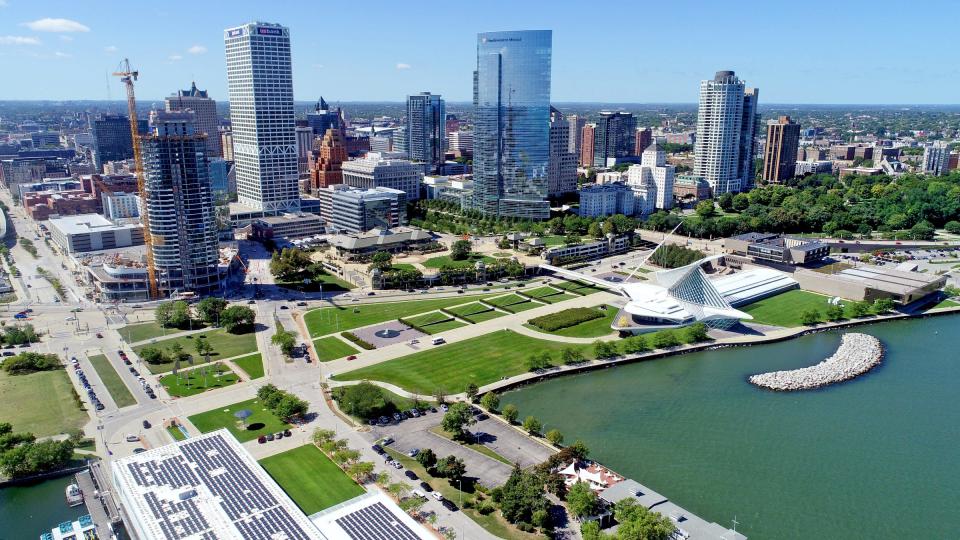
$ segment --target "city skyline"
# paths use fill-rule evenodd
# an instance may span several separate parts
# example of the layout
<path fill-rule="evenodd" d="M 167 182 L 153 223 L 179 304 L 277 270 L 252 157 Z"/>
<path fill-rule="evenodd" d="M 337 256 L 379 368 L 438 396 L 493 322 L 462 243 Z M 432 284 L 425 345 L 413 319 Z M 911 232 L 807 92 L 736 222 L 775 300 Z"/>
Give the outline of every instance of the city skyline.
<path fill-rule="evenodd" d="M 791 47 L 760 47 L 767 40 L 783 43 L 784 24 L 797 16 L 787 7 L 754 4 L 732 11 L 699 2 L 646 7 L 612 0 L 595 8 L 627 20 L 659 22 L 644 25 L 645 49 L 657 54 L 632 55 L 625 52 L 638 44 L 629 32 L 599 33 L 583 26 L 564 3 L 512 5 L 500 1 L 465 18 L 451 12 L 432 14 L 431 31 L 395 39 L 408 24 L 421 24 L 422 15 L 395 10 L 388 4 L 369 10 L 326 10 L 325 16 L 336 19 L 346 38 L 353 28 L 359 37 L 372 29 L 384 39 L 335 41 L 318 38 L 307 19 L 296 14 L 311 7 L 302 2 L 277 8 L 251 2 L 239 2 L 227 12 L 218 6 L 193 6 L 185 13 L 164 5 L 132 22 L 122 6 L 91 11 L 85 6 L 58 1 L 35 5 L 19 0 L 6 0 L 0 6 L 0 63 L 17 73 L 20 80 L 44 80 L 39 89 L 22 84 L 0 87 L 0 99 L 118 99 L 123 89 L 107 76 L 126 55 L 142 73 L 137 94 L 144 100 L 160 100 L 194 81 L 217 101 L 227 98 L 222 30 L 257 19 L 286 25 L 291 29 L 295 99 L 312 101 L 322 94 L 331 102 L 402 102 L 405 96 L 427 90 L 444 96 L 449 103 L 470 101 L 473 36 L 481 32 L 524 28 L 554 31 L 554 72 L 552 94 L 555 102 L 654 103 L 695 103 L 697 82 L 720 69 L 734 70 L 752 86 L 764 87 L 766 104 L 948 104 L 956 101 L 951 91 L 960 79 L 958 69 L 948 69 L 951 46 L 947 34 L 923 33 L 922 13 L 900 13 L 901 32 L 917 32 L 926 50 L 921 61 L 908 47 L 883 50 L 885 69 L 863 69 L 852 53 L 850 62 L 827 62 L 828 55 L 860 50 L 875 37 L 863 26 L 856 6 L 832 15 L 829 27 L 805 26 L 803 36 Z M 711 27 L 737 25 L 749 30 L 744 39 L 715 42 Z M 155 39 L 143 37 L 142 24 L 169 29 Z M 958 11 L 956 6 L 943 3 L 940 12 Z M 506 22 L 502 16 L 506 8 L 512 15 Z M 592 47 L 580 46 L 589 37 Z M 600 50 L 624 52 L 598 54 Z M 816 79 L 830 84 L 811 84 Z"/>

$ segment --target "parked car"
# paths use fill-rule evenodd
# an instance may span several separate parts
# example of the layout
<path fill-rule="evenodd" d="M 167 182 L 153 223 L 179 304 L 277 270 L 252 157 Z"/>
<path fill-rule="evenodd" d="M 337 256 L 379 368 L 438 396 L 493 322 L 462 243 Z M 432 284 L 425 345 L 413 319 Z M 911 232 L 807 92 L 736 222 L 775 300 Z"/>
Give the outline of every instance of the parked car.
<path fill-rule="evenodd" d="M 348 362 L 349 361 L 352 361 L 357 359 L 357 356 L 355 355 L 351 355 L 347 357 Z"/>
<path fill-rule="evenodd" d="M 259 436 L 257 440 L 259 444 L 263 444 L 268 441 L 267 440 L 265 436 L 261 435 L 262 436 Z"/>
<path fill-rule="evenodd" d="M 395 461 L 393 464 L 393 467 L 398 470 L 403 469 L 403 465 L 399 462 Z"/>
<path fill-rule="evenodd" d="M 289 437 L 291 436 L 291 432 L 288 428 L 287 430 L 284 430 L 283 434 L 285 435 L 283 436 Z"/>
<path fill-rule="evenodd" d="M 136 454 L 146 452 L 146 449 L 142 447 L 138 447 L 133 450 L 133 453 Z"/>
<path fill-rule="evenodd" d="M 101 338 L 102 339 L 103 337 L 102 333 L 98 332 L 95 334 L 97 338 Z"/>
<path fill-rule="evenodd" d="M 280 439 L 284 438 L 284 436 L 283 432 L 279 432 L 275 435 L 275 439 L 279 440 Z"/>
<path fill-rule="evenodd" d="M 432 492 L 433 490 L 431 486 L 427 483 L 425 481 L 421 481 L 419 485 L 422 490 L 428 493 Z"/>
<path fill-rule="evenodd" d="M 431 495 L 435 500 L 439 501 L 443 501 L 444 499 L 441 493 L 439 492 L 432 492 Z"/>
<path fill-rule="evenodd" d="M 275 438 L 274 434 L 271 433 L 266 435 L 266 439 L 269 441 L 273 441 Z"/>
<path fill-rule="evenodd" d="M 281 305 L 280 308 L 281 310 L 285 310 L 289 309 L 288 306 L 284 305 Z"/>
<path fill-rule="evenodd" d="M 150 422 L 146 419 L 142 421 L 142 425 L 144 429 L 149 429 L 151 426 Z"/>
<path fill-rule="evenodd" d="M 298 301 L 296 305 L 300 307 L 304 307 L 308 305 L 307 302 L 303 301 L 300 301 L 299 303 Z"/>
<path fill-rule="evenodd" d="M 394 420 L 398 422 L 402 420 L 402 418 L 400 414 L 399 413 L 395 413 L 392 415 Z"/>
<path fill-rule="evenodd" d="M 414 458 L 418 455 L 419 451 L 418 447 L 413 449 L 411 449 L 407 454 L 409 457 Z"/>
<path fill-rule="evenodd" d="M 405 471 L 405 476 L 411 480 L 417 480 L 420 478 L 413 471 L 409 470 Z"/>
<path fill-rule="evenodd" d="M 385 446 L 393 443 L 394 441 L 395 440 L 391 437 L 385 437 L 381 442 L 381 444 Z"/>
<path fill-rule="evenodd" d="M 371 448 L 374 452 L 380 455 L 384 455 L 384 451 L 383 449 L 380 445 L 374 444 Z"/>
<path fill-rule="evenodd" d="M 138 436 L 134 434 L 130 434 L 126 435 L 125 440 L 128 442 L 137 442 L 140 440 L 139 436 Z"/>
<path fill-rule="evenodd" d="M 452 512 L 458 511 L 458 507 L 452 501 L 444 499 L 441 503 L 446 509 Z"/>

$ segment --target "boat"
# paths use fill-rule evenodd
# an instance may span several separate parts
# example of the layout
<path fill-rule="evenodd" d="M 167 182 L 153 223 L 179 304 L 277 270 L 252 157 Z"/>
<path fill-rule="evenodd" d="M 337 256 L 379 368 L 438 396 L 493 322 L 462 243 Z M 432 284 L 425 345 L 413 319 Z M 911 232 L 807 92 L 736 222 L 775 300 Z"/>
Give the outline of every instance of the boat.
<path fill-rule="evenodd" d="M 83 494 L 78 485 L 74 483 L 71 483 L 65 489 L 65 494 L 67 505 L 70 507 L 74 507 L 83 504 Z"/>

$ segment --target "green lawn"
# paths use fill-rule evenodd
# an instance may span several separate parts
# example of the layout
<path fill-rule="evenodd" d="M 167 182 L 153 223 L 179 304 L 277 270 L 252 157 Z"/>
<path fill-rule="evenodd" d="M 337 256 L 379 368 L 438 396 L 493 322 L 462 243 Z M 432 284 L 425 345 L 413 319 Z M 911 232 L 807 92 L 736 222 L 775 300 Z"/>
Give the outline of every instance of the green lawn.
<path fill-rule="evenodd" d="M 278 285 L 284 288 L 299 291 L 314 292 L 322 290 L 326 292 L 344 291 L 348 291 L 354 288 L 354 285 L 341 279 L 334 275 L 329 273 L 315 274 L 310 283 L 296 282 L 288 282 L 278 283 Z"/>
<path fill-rule="evenodd" d="M 549 235 L 540 238 L 543 240 L 545 246 L 551 247 L 556 246 L 562 246 L 566 244 L 566 237 L 561 235 Z"/>
<path fill-rule="evenodd" d="M 89 359 L 104 385 L 118 407 L 124 407 L 136 404 L 136 400 L 130 392 L 113 366 L 104 355 L 97 355 L 89 357 Z"/>
<path fill-rule="evenodd" d="M 930 308 L 931 309 L 941 308 L 954 307 L 960 306 L 957 302 L 949 299 L 945 299 Z"/>
<path fill-rule="evenodd" d="M 563 292 L 547 286 L 543 286 L 529 291 L 523 291 L 530 296 L 539 299 L 544 299 L 552 304 L 578 297 L 576 295 Z"/>
<path fill-rule="evenodd" d="M 605 310 L 596 309 L 605 316 L 604 317 L 583 322 L 579 324 L 550 332 L 546 332 L 531 325 L 526 325 L 530 328 L 536 331 L 567 337 L 582 338 L 589 338 L 606 336 L 613 332 L 611 326 L 619 310 L 611 305 Z"/>
<path fill-rule="evenodd" d="M 164 328 L 156 322 L 148 322 L 124 326 L 118 330 L 124 340 L 128 343 L 133 343 L 154 338 L 162 338 L 166 335 L 171 335 L 184 331 L 176 328 Z M 196 321 L 194 329 L 199 329 L 206 326 Z"/>
<path fill-rule="evenodd" d="M 448 310 L 462 317 L 467 317 L 468 319 L 477 323 L 503 316 L 506 314 L 490 308 L 478 302 L 474 302 L 466 305 L 453 308 Z"/>
<path fill-rule="evenodd" d="M 242 369 L 251 379 L 256 379 L 264 376 L 264 369 L 261 354 L 259 353 L 250 355 L 232 360 L 232 362 Z"/>
<path fill-rule="evenodd" d="M 202 433 L 207 433 L 222 428 L 227 428 L 240 442 L 244 442 L 255 439 L 259 436 L 284 430 L 290 427 L 287 423 L 282 421 L 265 408 L 255 398 L 220 408 L 193 415 L 188 418 L 193 425 Z M 244 409 L 249 410 L 253 413 L 247 420 L 245 429 L 233 413 Z"/>
<path fill-rule="evenodd" d="M 465 326 L 465 323 L 459 321 L 442 312 L 438 311 L 407 319 L 405 319 L 432 335 L 445 331 Z"/>
<path fill-rule="evenodd" d="M 223 328 L 163 340 L 159 340 L 155 343 L 150 343 L 134 347 L 134 352 L 139 353 L 144 347 L 155 347 L 169 351 L 175 342 L 182 346 L 184 351 L 194 355 L 194 364 L 204 363 L 205 359 L 196 354 L 195 344 L 197 340 L 206 339 L 214 349 L 209 358 L 215 360 L 238 356 L 258 351 L 254 331 L 243 334 L 229 334 Z M 152 374 L 163 373 L 173 370 L 174 362 L 146 365 Z"/>
<path fill-rule="evenodd" d="M 593 358 L 592 346 L 586 345 L 571 345 L 560 342 L 541 340 L 508 331 L 497 331 L 482 336 L 433 348 L 397 359 L 337 375 L 338 380 L 375 380 L 395 384 L 409 391 L 431 396 L 438 388 L 448 393 L 461 393 L 471 381 L 480 386 L 527 371 L 526 360 L 531 352 L 551 351 L 555 363 L 559 363 L 559 351 L 568 346 L 580 349 L 586 358 Z"/>
<path fill-rule="evenodd" d="M 392 269 L 401 270 L 408 270 L 406 271 L 416 270 L 416 268 L 413 264 L 405 263 L 391 263 Z"/>
<path fill-rule="evenodd" d="M 488 303 L 496 306 L 505 308 L 510 311 L 519 312 L 545 305 L 546 304 L 535 303 L 530 300 L 513 293 L 507 295 L 487 300 Z"/>
<path fill-rule="evenodd" d="M 179 441 L 187 439 L 177 426 L 170 426 L 165 429 L 170 435 L 174 441 Z"/>
<path fill-rule="evenodd" d="M 578 281 L 556 280 L 550 284 L 558 288 L 575 293 L 579 296 L 581 296 L 594 293 L 604 289 L 588 283 L 583 283 Z"/>
<path fill-rule="evenodd" d="M 356 353 L 357 349 L 335 336 L 328 336 L 330 337 L 321 338 L 314 341 L 314 348 L 318 357 L 319 361 L 324 362 L 348 356 Z"/>
<path fill-rule="evenodd" d="M 801 315 L 805 310 L 816 309 L 823 315 L 828 306 L 829 297 L 815 293 L 794 289 L 778 295 L 764 299 L 746 306 L 741 310 L 755 317 L 751 322 L 784 327 L 795 327 L 802 326 Z"/>
<path fill-rule="evenodd" d="M 0 421 L 11 422 L 14 431 L 28 431 L 39 437 L 54 435 L 78 429 L 89 420 L 87 413 L 80 409 L 74 397 L 72 383 L 63 369 L 22 375 L 9 375 L 0 370 Z"/>
<path fill-rule="evenodd" d="M 170 374 L 160 378 L 160 382 L 167 390 L 171 396 L 184 397 L 201 393 L 207 391 L 232 385 L 238 381 L 239 377 L 225 365 L 218 364 L 214 364 L 186 371 L 181 371 L 176 375 Z M 216 369 L 218 365 L 222 367 L 218 377 Z"/>
<path fill-rule="evenodd" d="M 460 268 L 472 268 L 478 260 L 488 264 L 496 262 L 495 258 L 474 253 L 471 253 L 467 259 L 455 261 L 448 256 L 441 256 L 428 259 L 422 263 L 425 268 L 439 269 L 445 266 Z"/>
<path fill-rule="evenodd" d="M 459 295 L 454 297 L 398 302 L 388 302 L 372 304 L 356 304 L 348 303 L 334 307 L 315 309 L 305 314 L 304 321 L 312 337 L 317 337 L 341 331 L 397 319 L 399 317 L 408 317 L 443 308 L 469 303 L 492 295 L 485 295 Z"/>
<path fill-rule="evenodd" d="M 305 514 L 310 515 L 365 493 L 365 489 L 355 482 L 315 446 L 310 443 L 263 459 L 259 462 L 280 486 L 297 504 Z"/>

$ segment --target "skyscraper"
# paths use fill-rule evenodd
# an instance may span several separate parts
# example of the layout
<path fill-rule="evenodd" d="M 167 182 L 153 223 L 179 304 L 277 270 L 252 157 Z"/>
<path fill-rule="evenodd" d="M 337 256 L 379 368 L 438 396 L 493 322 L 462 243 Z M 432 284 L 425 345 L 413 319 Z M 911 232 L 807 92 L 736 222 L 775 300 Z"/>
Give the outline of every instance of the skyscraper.
<path fill-rule="evenodd" d="M 552 32 L 548 30 L 478 33 L 474 149 L 474 207 L 485 214 L 536 219 L 549 218 L 547 175 L 549 156 L 549 132 Z"/>
<path fill-rule="evenodd" d="M 446 123 L 446 112 L 444 100 L 438 95 L 423 92 L 407 97 L 407 120 L 406 139 L 407 153 L 410 160 L 427 164 L 431 172 L 440 172 L 444 162 Z"/>
<path fill-rule="evenodd" d="M 176 95 L 171 95 L 165 99 L 165 107 L 167 111 L 175 111 L 192 110 L 196 115 L 198 131 L 207 134 L 207 157 L 222 157 L 221 141 L 219 131 L 219 121 L 215 101 L 209 97 L 207 91 L 198 89 L 194 81 L 190 89 L 178 91 Z"/>
<path fill-rule="evenodd" d="M 619 112 L 601 112 L 594 132 L 593 155 L 593 167 L 608 167 L 608 159 L 621 158 L 634 155 L 636 123 L 632 113 Z"/>
<path fill-rule="evenodd" d="M 635 136 L 636 140 L 635 145 L 634 155 L 641 156 L 644 151 L 649 147 L 652 142 L 652 130 L 648 127 L 644 128 L 637 128 Z"/>
<path fill-rule="evenodd" d="M 569 126 L 568 147 L 568 151 L 575 154 L 579 157 L 582 141 L 582 131 L 585 124 L 585 117 L 578 115 L 567 115 L 566 118 Z"/>
<path fill-rule="evenodd" d="M 313 130 L 315 136 L 319 137 L 323 137 L 330 128 L 340 129 L 344 128 L 341 121 L 341 114 L 339 109 L 331 110 L 329 106 L 322 96 L 321 96 L 315 107 L 315 111 L 307 113 L 307 123 Z"/>
<path fill-rule="evenodd" d="M 581 147 L 579 155 L 579 164 L 583 167 L 593 167 L 594 144 L 596 124 L 592 123 L 589 124 L 585 124 L 581 130 Z"/>
<path fill-rule="evenodd" d="M 92 132 L 94 141 L 93 148 L 93 154 L 94 164 L 98 172 L 102 172 L 104 164 L 111 161 L 120 161 L 133 158 L 133 148 L 129 118 L 124 115 L 103 115 L 93 121 Z M 141 122 L 140 133 L 146 132 L 146 122 Z"/>
<path fill-rule="evenodd" d="M 777 121 L 770 120 L 767 125 L 767 133 L 762 175 L 762 180 L 771 183 L 782 183 L 794 177 L 796 168 L 797 156 L 801 126 L 797 123 L 792 121 L 789 116 L 780 116 Z"/>
<path fill-rule="evenodd" d="M 695 150 L 694 175 L 706 179 L 715 197 L 727 192 L 738 192 L 749 188 L 753 179 L 752 169 L 753 147 L 755 142 L 757 89 L 745 89 L 745 84 L 731 71 L 718 71 L 713 79 L 701 81 Z"/>
<path fill-rule="evenodd" d="M 238 201 L 245 206 L 271 214 L 299 210 L 298 168 L 297 161 L 289 29 L 276 24 L 256 22 L 225 30 L 224 34 L 226 51 L 228 84 L 237 181 Z"/>
<path fill-rule="evenodd" d="M 295 135 L 298 165 L 298 172 L 302 175 L 308 174 L 308 163 L 309 154 L 313 149 L 315 137 L 312 130 L 309 126 L 295 126 Z"/>
<path fill-rule="evenodd" d="M 150 134 L 142 138 L 146 200 L 142 203 L 149 217 L 149 233 L 153 239 L 153 252 L 158 284 L 161 290 L 168 294 L 174 291 L 192 291 L 199 294 L 206 294 L 217 290 L 219 286 L 218 263 L 218 237 L 211 183 L 206 156 L 207 134 L 197 132 L 195 113 L 154 111 L 150 115 Z"/>
<path fill-rule="evenodd" d="M 576 191 L 577 185 L 577 173 L 576 169 L 577 155 L 569 150 L 570 126 L 560 111 L 551 107 L 550 115 L 549 144 L 548 187 L 549 196 L 556 196 Z"/>
<path fill-rule="evenodd" d="M 323 137 L 318 150 L 314 149 L 311 168 L 311 182 L 314 189 L 320 189 L 342 183 L 343 179 L 341 166 L 348 158 L 346 147 L 341 130 L 330 128 Z"/>
<path fill-rule="evenodd" d="M 933 143 L 927 144 L 924 148 L 921 169 L 923 173 L 937 176 L 941 176 L 947 174 L 949 166 L 950 156 L 949 146 L 943 141 L 934 141 Z"/>

